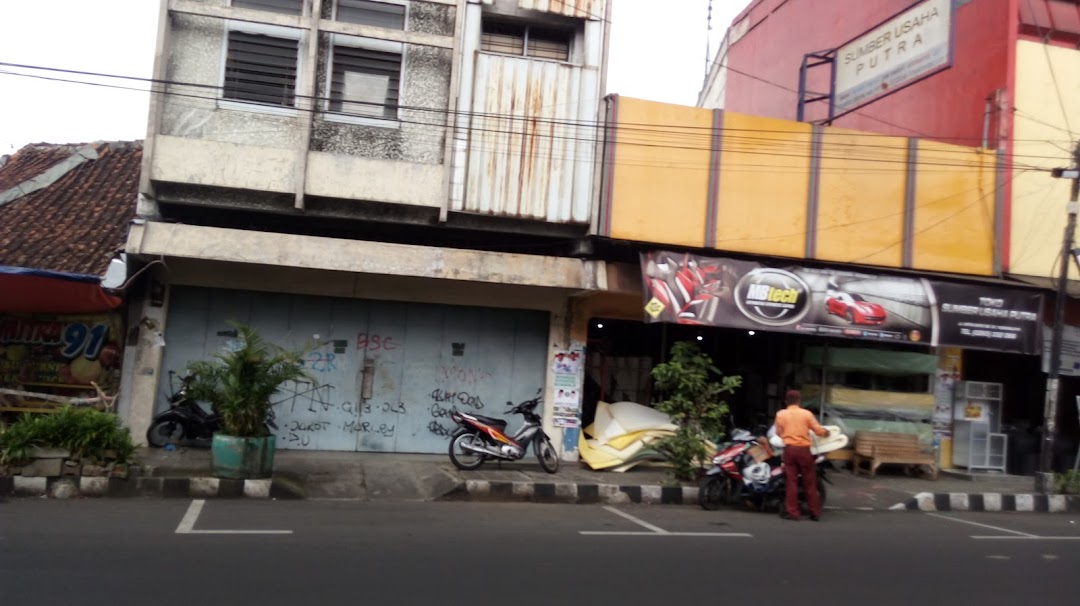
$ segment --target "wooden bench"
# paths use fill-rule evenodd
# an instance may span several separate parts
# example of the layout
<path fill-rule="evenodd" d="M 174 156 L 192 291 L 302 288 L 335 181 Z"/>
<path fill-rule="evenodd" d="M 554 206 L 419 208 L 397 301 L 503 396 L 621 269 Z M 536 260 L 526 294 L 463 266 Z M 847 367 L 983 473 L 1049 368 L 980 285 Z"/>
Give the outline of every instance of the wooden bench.
<path fill-rule="evenodd" d="M 862 462 L 868 462 L 867 470 L 869 477 L 874 477 L 878 468 L 884 464 L 897 464 L 913 466 L 926 465 L 931 468 L 932 478 L 936 480 L 938 475 L 937 453 L 925 452 L 915 434 L 861 431 L 856 433 L 853 463 L 853 472 L 858 476 Z"/>

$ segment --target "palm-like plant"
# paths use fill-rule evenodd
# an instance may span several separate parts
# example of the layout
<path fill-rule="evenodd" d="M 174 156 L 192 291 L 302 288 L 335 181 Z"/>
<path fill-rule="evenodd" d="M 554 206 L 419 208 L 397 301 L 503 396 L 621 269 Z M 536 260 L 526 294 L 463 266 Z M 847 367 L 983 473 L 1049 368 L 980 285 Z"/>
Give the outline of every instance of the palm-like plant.
<path fill-rule="evenodd" d="M 209 403 L 221 415 L 223 433 L 234 437 L 260 437 L 269 435 L 266 424 L 273 419 L 271 397 L 286 382 L 303 380 L 315 382 L 304 366 L 303 357 L 306 351 L 291 351 L 266 341 L 252 327 L 231 323 L 237 329 L 240 343 L 238 348 L 218 353 L 214 359 L 190 362 L 187 368 L 192 376 L 189 393 L 195 400 Z"/>

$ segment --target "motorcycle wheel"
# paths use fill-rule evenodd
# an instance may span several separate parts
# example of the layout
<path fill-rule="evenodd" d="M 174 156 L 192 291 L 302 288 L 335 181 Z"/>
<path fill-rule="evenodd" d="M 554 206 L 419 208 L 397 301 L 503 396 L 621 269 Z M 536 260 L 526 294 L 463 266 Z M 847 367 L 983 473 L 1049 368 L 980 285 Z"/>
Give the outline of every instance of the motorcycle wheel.
<path fill-rule="evenodd" d="M 163 447 L 167 444 L 177 444 L 186 438 L 185 426 L 180 422 L 175 419 L 162 419 L 152 424 L 147 431 L 146 436 L 148 444 L 153 447 Z"/>
<path fill-rule="evenodd" d="M 539 462 L 544 471 L 550 474 L 555 474 L 559 466 L 559 461 L 557 453 L 554 448 L 549 439 L 545 437 L 536 440 L 534 447 Z"/>
<path fill-rule="evenodd" d="M 698 500 L 700 505 L 704 510 L 711 511 L 718 510 L 723 506 L 728 505 L 730 500 L 731 484 L 730 479 L 725 476 L 719 475 L 714 475 L 703 478 L 699 485 Z"/>
<path fill-rule="evenodd" d="M 464 470 L 473 470 L 478 468 L 485 462 L 485 457 L 479 454 L 467 450 L 462 447 L 466 444 L 472 444 L 478 446 L 482 446 L 482 441 L 479 437 L 472 433 L 461 433 L 452 438 L 449 445 L 449 457 L 454 465 L 458 468 Z"/>

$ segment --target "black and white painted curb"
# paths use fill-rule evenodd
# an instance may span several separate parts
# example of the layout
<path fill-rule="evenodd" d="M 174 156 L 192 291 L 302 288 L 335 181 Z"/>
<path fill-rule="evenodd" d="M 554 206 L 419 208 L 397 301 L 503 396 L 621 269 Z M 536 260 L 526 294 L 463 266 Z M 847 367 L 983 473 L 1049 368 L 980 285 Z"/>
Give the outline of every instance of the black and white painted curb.
<path fill-rule="evenodd" d="M 889 510 L 946 511 L 1008 512 L 1026 512 L 1049 513 L 1080 512 L 1080 496 L 1064 495 L 982 493 L 936 493 L 924 492 L 917 494 L 909 500 L 892 506 Z"/>
<path fill-rule="evenodd" d="M 616 504 L 634 503 L 653 504 L 698 505 L 698 487 L 681 486 L 594 484 L 523 482 L 476 480 L 466 480 L 463 490 L 449 496 L 453 498 L 465 497 L 471 500 L 488 500 L 591 504 L 595 503 Z"/>
<path fill-rule="evenodd" d="M 210 477 L 183 477 L 173 478 L 151 477 L 137 477 L 128 479 L 104 477 L 74 477 L 68 476 L 44 477 L 0 476 L 0 496 L 69 498 L 76 497 L 147 497 L 170 498 L 269 498 L 277 496 L 271 479 L 241 480 L 222 479 Z"/>

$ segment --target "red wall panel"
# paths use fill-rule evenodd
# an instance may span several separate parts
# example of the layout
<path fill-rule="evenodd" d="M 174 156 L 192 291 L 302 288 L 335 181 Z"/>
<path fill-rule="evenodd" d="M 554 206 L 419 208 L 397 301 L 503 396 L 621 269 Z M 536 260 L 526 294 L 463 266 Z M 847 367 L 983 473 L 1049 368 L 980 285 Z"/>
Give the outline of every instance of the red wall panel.
<path fill-rule="evenodd" d="M 982 141 L 985 99 L 997 89 L 1007 89 L 1016 35 L 1016 0 L 972 0 L 957 9 L 954 66 L 839 119 L 834 125 L 894 135 L 919 136 L 975 147 Z M 799 69 L 804 53 L 835 48 L 914 4 L 911 0 L 816 1 L 812 0 L 758 0 L 742 14 L 750 19 L 750 30 L 731 46 L 728 57 L 729 73 L 725 107 L 732 111 L 789 119 L 796 119 Z M 828 68 L 818 68 L 809 82 L 810 91 L 828 92 Z M 825 116 L 824 103 L 807 113 L 807 120 Z"/>

